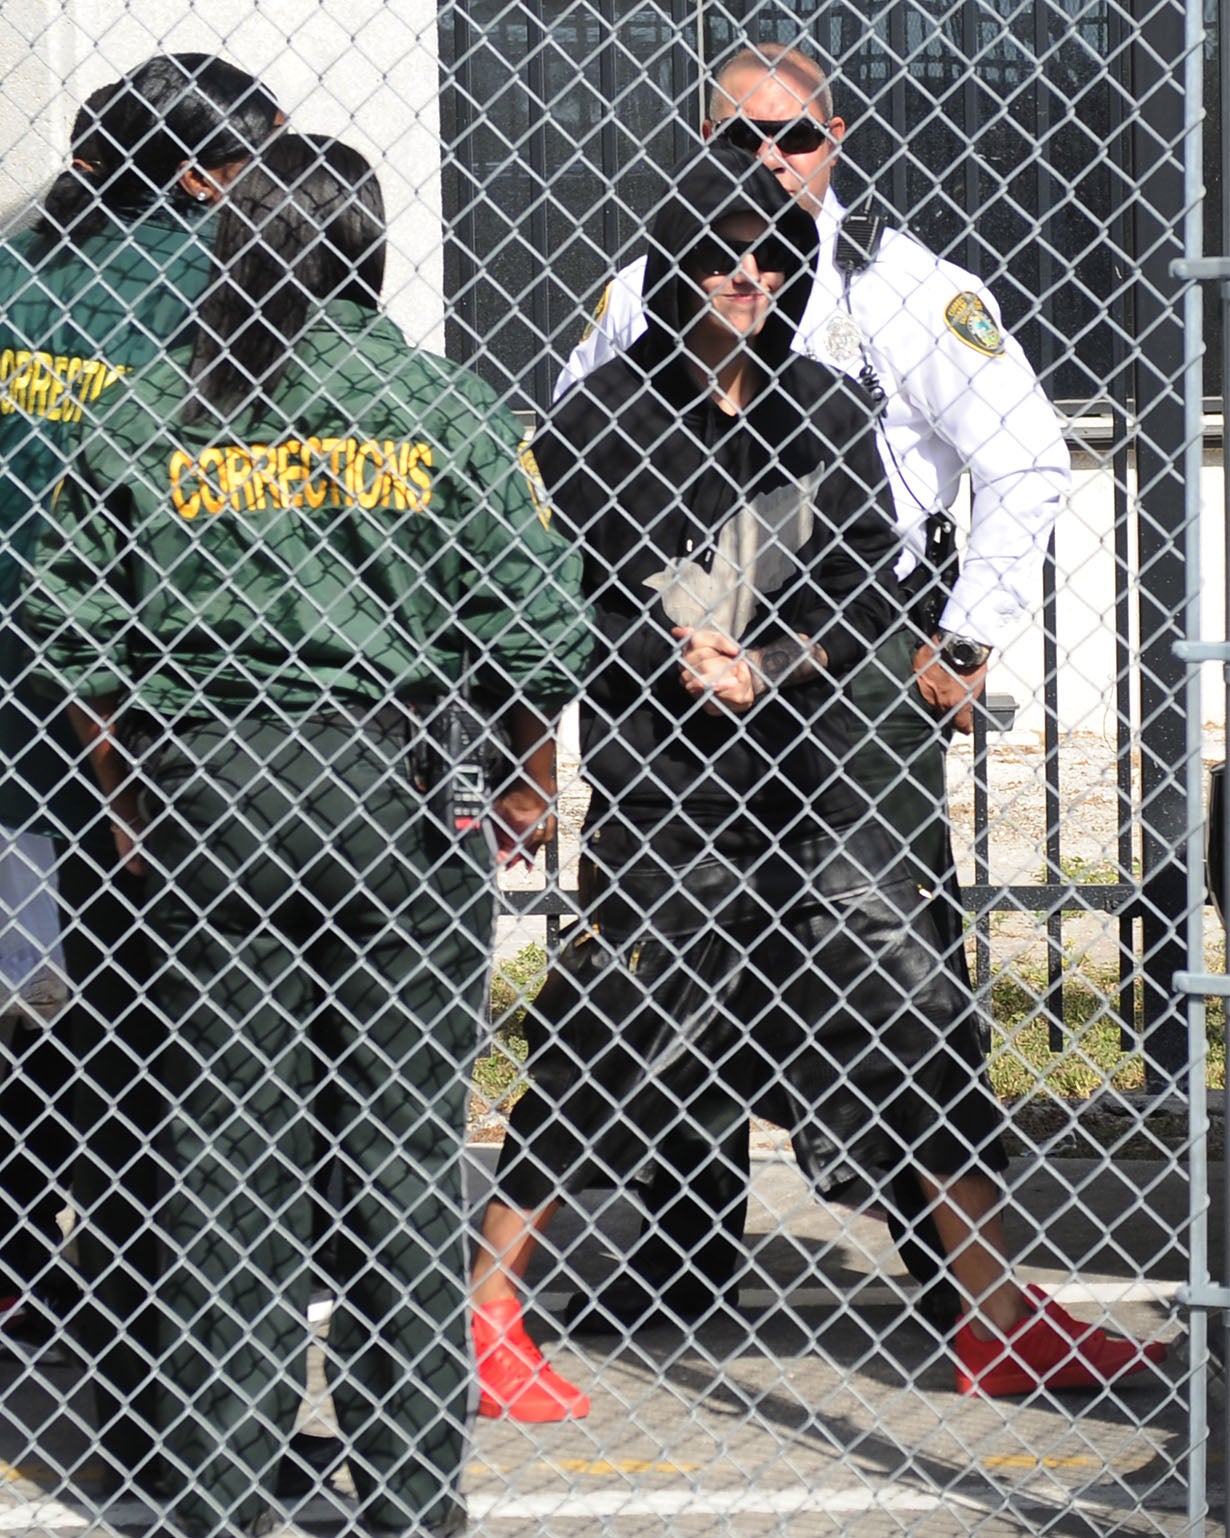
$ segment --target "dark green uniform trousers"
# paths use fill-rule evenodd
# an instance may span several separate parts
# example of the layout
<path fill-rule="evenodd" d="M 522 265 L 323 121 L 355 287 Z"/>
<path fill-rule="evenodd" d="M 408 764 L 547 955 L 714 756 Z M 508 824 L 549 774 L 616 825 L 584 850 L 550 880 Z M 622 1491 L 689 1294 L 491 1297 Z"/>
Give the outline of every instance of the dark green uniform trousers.
<path fill-rule="evenodd" d="M 458 846 L 428 832 L 405 766 L 404 731 L 363 729 L 341 716 L 304 721 L 180 726 L 173 742 L 148 750 L 145 769 L 158 803 L 146 842 L 154 875 L 150 920 L 168 955 L 153 985 L 170 1034 L 159 1068 L 169 1102 L 168 1158 L 174 1183 L 163 1210 L 170 1255 L 162 1296 L 167 1328 L 160 1421 L 177 1517 L 191 1528 L 241 1527 L 260 1519 L 300 1403 L 313 1276 L 314 1176 L 331 1163 L 341 1170 L 342 1199 L 330 1219 L 336 1301 L 326 1348 L 327 1374 L 365 1525 L 413 1532 L 457 1516 L 471 1374 L 466 1310 L 462 1154 L 469 1074 L 487 987 L 494 889 L 479 835 Z"/>
<path fill-rule="evenodd" d="M 613 1298 L 606 1312 L 635 1317 L 655 1294 L 684 1314 L 699 1312 L 713 1298 L 734 1292 L 744 1257 L 743 1233 L 747 1214 L 749 1131 L 746 1116 L 731 1124 L 727 1114 L 720 1124 L 702 1125 L 694 1115 L 685 1127 L 676 1127 L 657 1145 L 653 1177 L 641 1188 L 648 1218 L 639 1241 L 627 1257 L 622 1305 Z M 914 685 L 910 635 L 901 627 L 890 634 L 846 685 L 847 697 L 863 719 L 864 733 L 848 770 L 875 803 L 873 817 L 890 828 L 896 843 L 906 847 L 918 885 L 934 894 L 934 912 L 946 957 L 968 989 L 961 915 L 948 823 L 943 735 Z M 920 1216 L 924 1203 L 916 1178 L 906 1172 L 892 1180 L 890 1221 L 907 1267 L 920 1282 L 930 1283 L 937 1273 L 939 1244 L 931 1219 Z M 936 1305 L 941 1317 L 955 1308 L 955 1296 Z"/>
<path fill-rule="evenodd" d="M 68 1034 L 77 1071 L 70 1102 L 77 1143 L 72 1162 L 72 1200 L 79 1219 L 73 1234 L 85 1293 L 71 1320 L 83 1354 L 90 1362 L 100 1448 L 113 1475 L 129 1475 L 140 1489 L 154 1490 L 162 1477 L 153 1428 L 155 1421 L 154 1383 L 159 1344 L 155 1301 L 162 1262 L 155 1221 L 161 1182 L 155 1147 L 166 1113 L 153 1067 L 166 1034 L 147 994 L 150 965 L 148 940 L 139 919 L 144 893 L 140 877 L 114 869 L 117 858 L 108 828 L 106 844 L 65 849 L 58 866 L 67 971 L 78 995 L 70 1012 Z"/>

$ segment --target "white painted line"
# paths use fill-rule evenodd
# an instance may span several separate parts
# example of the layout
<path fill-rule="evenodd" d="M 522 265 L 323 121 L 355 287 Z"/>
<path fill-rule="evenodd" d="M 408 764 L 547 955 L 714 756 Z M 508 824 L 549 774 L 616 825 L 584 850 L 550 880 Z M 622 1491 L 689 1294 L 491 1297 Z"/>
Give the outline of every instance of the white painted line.
<path fill-rule="evenodd" d="M 1151 1281 L 1147 1280 L 1127 1281 L 1088 1282 L 1077 1279 L 1070 1282 L 1046 1282 L 1040 1283 L 1052 1297 L 1063 1304 L 1160 1302 L 1172 1303 L 1180 1289 L 1188 1284 L 1180 1281 Z"/>
<path fill-rule="evenodd" d="M 775 1491 L 737 1490 L 708 1492 L 696 1489 L 639 1493 L 602 1491 L 580 1496 L 524 1496 L 511 1498 L 468 1496 L 471 1520 L 561 1519 L 610 1516 L 645 1517 L 744 1515 L 784 1516 L 805 1513 L 848 1513 L 875 1510 L 890 1512 L 930 1512 L 951 1507 L 951 1493 L 934 1494 L 905 1488 L 872 1490 L 799 1487 Z"/>
<path fill-rule="evenodd" d="M 912 1289 L 896 1288 L 886 1284 L 876 1283 L 857 1289 L 839 1291 L 822 1287 L 810 1287 L 791 1290 L 784 1294 L 765 1288 L 740 1290 L 741 1306 L 754 1309 L 767 1309 L 780 1302 L 801 1307 L 839 1306 L 844 1302 L 855 1308 L 891 1306 L 912 1303 L 915 1295 Z M 1045 1289 L 1052 1297 L 1066 1306 L 1147 1302 L 1170 1303 L 1184 1283 L 1137 1281 L 1089 1282 L 1077 1280 L 1072 1282 L 1044 1283 Z"/>
<path fill-rule="evenodd" d="M 748 1311 L 764 1311 L 783 1304 L 800 1308 L 814 1309 L 847 1305 L 855 1308 L 890 1307 L 912 1302 L 913 1291 L 906 1287 L 898 1288 L 882 1283 L 873 1283 L 857 1290 L 841 1291 L 823 1287 L 801 1287 L 782 1293 L 766 1288 L 742 1288 L 740 1295 L 741 1306 Z M 1184 1283 L 1176 1281 L 1122 1281 L 1092 1282 L 1078 1280 L 1067 1282 L 1046 1282 L 1042 1284 L 1051 1296 L 1066 1306 L 1104 1304 L 1155 1303 L 1169 1306 Z M 309 1304 L 308 1321 L 314 1326 L 330 1320 L 334 1305 L 333 1299 L 319 1299 Z M 551 1313 L 562 1312 L 571 1294 L 563 1291 L 554 1290 L 538 1295 L 542 1305 Z"/>
<path fill-rule="evenodd" d="M 91 1524 L 92 1518 L 80 1511 L 76 1511 L 58 1502 L 27 1502 L 11 1507 L 0 1507 L 0 1532 L 18 1532 L 33 1528 L 41 1530 L 54 1529 L 83 1530 Z"/>
<path fill-rule="evenodd" d="M 837 1290 L 820 1286 L 800 1287 L 781 1292 L 766 1288 L 741 1288 L 740 1307 L 747 1311 L 767 1310 L 780 1305 L 809 1309 L 848 1306 L 854 1309 L 911 1305 L 916 1295 L 912 1287 L 897 1287 L 884 1283 L 872 1283 L 857 1289 Z M 1155 1303 L 1170 1306 L 1183 1283 L 1178 1281 L 1120 1281 L 1090 1282 L 1077 1280 L 1069 1282 L 1044 1282 L 1040 1284 L 1052 1297 L 1066 1306 L 1088 1306 L 1102 1304 Z M 572 1293 L 552 1290 L 539 1295 L 539 1299 L 548 1312 L 561 1314 Z"/>
<path fill-rule="evenodd" d="M 1074 1493 L 1052 1499 L 1023 1490 L 946 1490 L 934 1493 L 898 1485 L 873 1488 L 798 1487 L 774 1491 L 749 1489 L 704 1491 L 694 1488 L 636 1493 L 625 1489 L 574 1494 L 546 1494 L 515 1497 L 475 1494 L 467 1497 L 471 1520 L 494 1523 L 543 1519 L 580 1520 L 611 1517 L 665 1519 L 682 1515 L 724 1517 L 747 1515 L 779 1517 L 807 1514 L 923 1514 L 958 1508 L 993 1516 L 1011 1510 L 1020 1516 L 1026 1508 L 1053 1514 L 1060 1510 L 1113 1521 L 1126 1509 L 1140 1510 L 1140 1493 L 1127 1488 L 1107 1487 L 1098 1491 L 1103 1500 Z M 96 1519 L 55 1502 L 31 1502 L 0 1510 L 0 1533 L 83 1532 Z M 152 1535 L 160 1520 L 146 1505 L 135 1501 L 114 1504 L 108 1511 L 109 1524 L 135 1529 L 148 1525 Z M 1149 1496 L 1155 1510 L 1182 1509 L 1181 1492 L 1153 1489 Z"/>
<path fill-rule="evenodd" d="M 1113 1521 L 1126 1509 L 1139 1510 L 1140 1492 L 1109 1485 L 1097 1491 L 1105 1500 L 1076 1493 L 1056 1495 L 1054 1499 L 1019 1489 L 999 1490 L 983 1486 L 977 1491 L 954 1489 L 932 1492 L 900 1486 L 869 1488 L 797 1487 L 792 1489 L 707 1491 L 696 1489 L 635 1493 L 615 1490 L 578 1495 L 530 1495 L 512 1498 L 471 1494 L 467 1498 L 471 1519 L 478 1522 L 555 1519 L 648 1518 L 755 1515 L 779 1517 L 803 1514 L 928 1513 L 958 1508 L 988 1516 L 1022 1513 L 1027 1508 L 1050 1514 L 1079 1512 L 1087 1516 Z M 1161 1509 L 1171 1504 L 1156 1488 L 1149 1497 Z"/>

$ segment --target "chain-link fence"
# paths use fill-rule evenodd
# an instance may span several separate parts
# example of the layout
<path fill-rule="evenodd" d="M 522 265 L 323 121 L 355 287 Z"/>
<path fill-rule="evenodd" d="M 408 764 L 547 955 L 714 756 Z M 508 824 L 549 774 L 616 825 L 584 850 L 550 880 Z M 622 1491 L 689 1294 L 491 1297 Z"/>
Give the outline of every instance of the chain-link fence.
<path fill-rule="evenodd" d="M 1203 889 L 1204 768 L 1225 754 L 1221 694 L 1199 692 L 1225 583 L 1220 424 L 1219 282 L 1220 227 L 1225 16 L 1196 4 L 513 4 L 130 7 L 48 4 L 0 19 L 0 133 L 10 226 L 0 273 L 3 1075 L 0 1079 L 0 1526 L 6 1531 L 473 1533 L 1203 1533 L 1222 1521 L 1221 1269 L 1222 1028 L 1223 933 Z"/>

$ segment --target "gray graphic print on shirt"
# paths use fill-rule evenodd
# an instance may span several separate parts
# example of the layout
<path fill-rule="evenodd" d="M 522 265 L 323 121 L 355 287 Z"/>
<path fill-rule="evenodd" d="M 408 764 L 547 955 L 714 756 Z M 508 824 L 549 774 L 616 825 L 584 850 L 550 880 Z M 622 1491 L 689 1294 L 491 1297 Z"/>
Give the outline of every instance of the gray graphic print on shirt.
<path fill-rule="evenodd" d="M 813 499 L 826 468 L 822 465 L 808 476 L 747 501 L 725 521 L 718 533 L 710 566 L 691 557 L 671 559 L 664 570 L 647 579 L 645 585 L 661 592 L 664 610 L 674 625 L 716 630 L 736 641 L 742 636 L 762 599 L 783 586 L 795 568 L 794 557 L 810 537 L 814 526 Z"/>

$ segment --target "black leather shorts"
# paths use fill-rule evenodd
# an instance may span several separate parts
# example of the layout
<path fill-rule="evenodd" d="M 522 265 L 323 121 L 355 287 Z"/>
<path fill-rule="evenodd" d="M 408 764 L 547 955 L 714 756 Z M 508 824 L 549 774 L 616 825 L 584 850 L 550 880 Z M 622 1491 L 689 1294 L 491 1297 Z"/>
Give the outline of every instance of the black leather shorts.
<path fill-rule="evenodd" d="M 938 1176 L 1002 1170 L 1001 1115 L 986 1079 L 974 1002 L 944 963 L 929 906 L 880 851 L 820 837 L 746 865 L 740 885 L 729 862 L 702 862 L 657 887 L 631 867 L 597 899 L 593 923 L 575 926 L 528 1019 L 533 1085 L 515 1109 L 500 1166 L 501 1199 L 527 1209 L 595 1181 L 629 1178 L 663 1134 L 684 1119 L 711 1125 L 716 1100 L 768 1115 L 790 1131 L 799 1160 L 820 1191 L 842 1183 L 854 1172 L 913 1165 Z"/>

